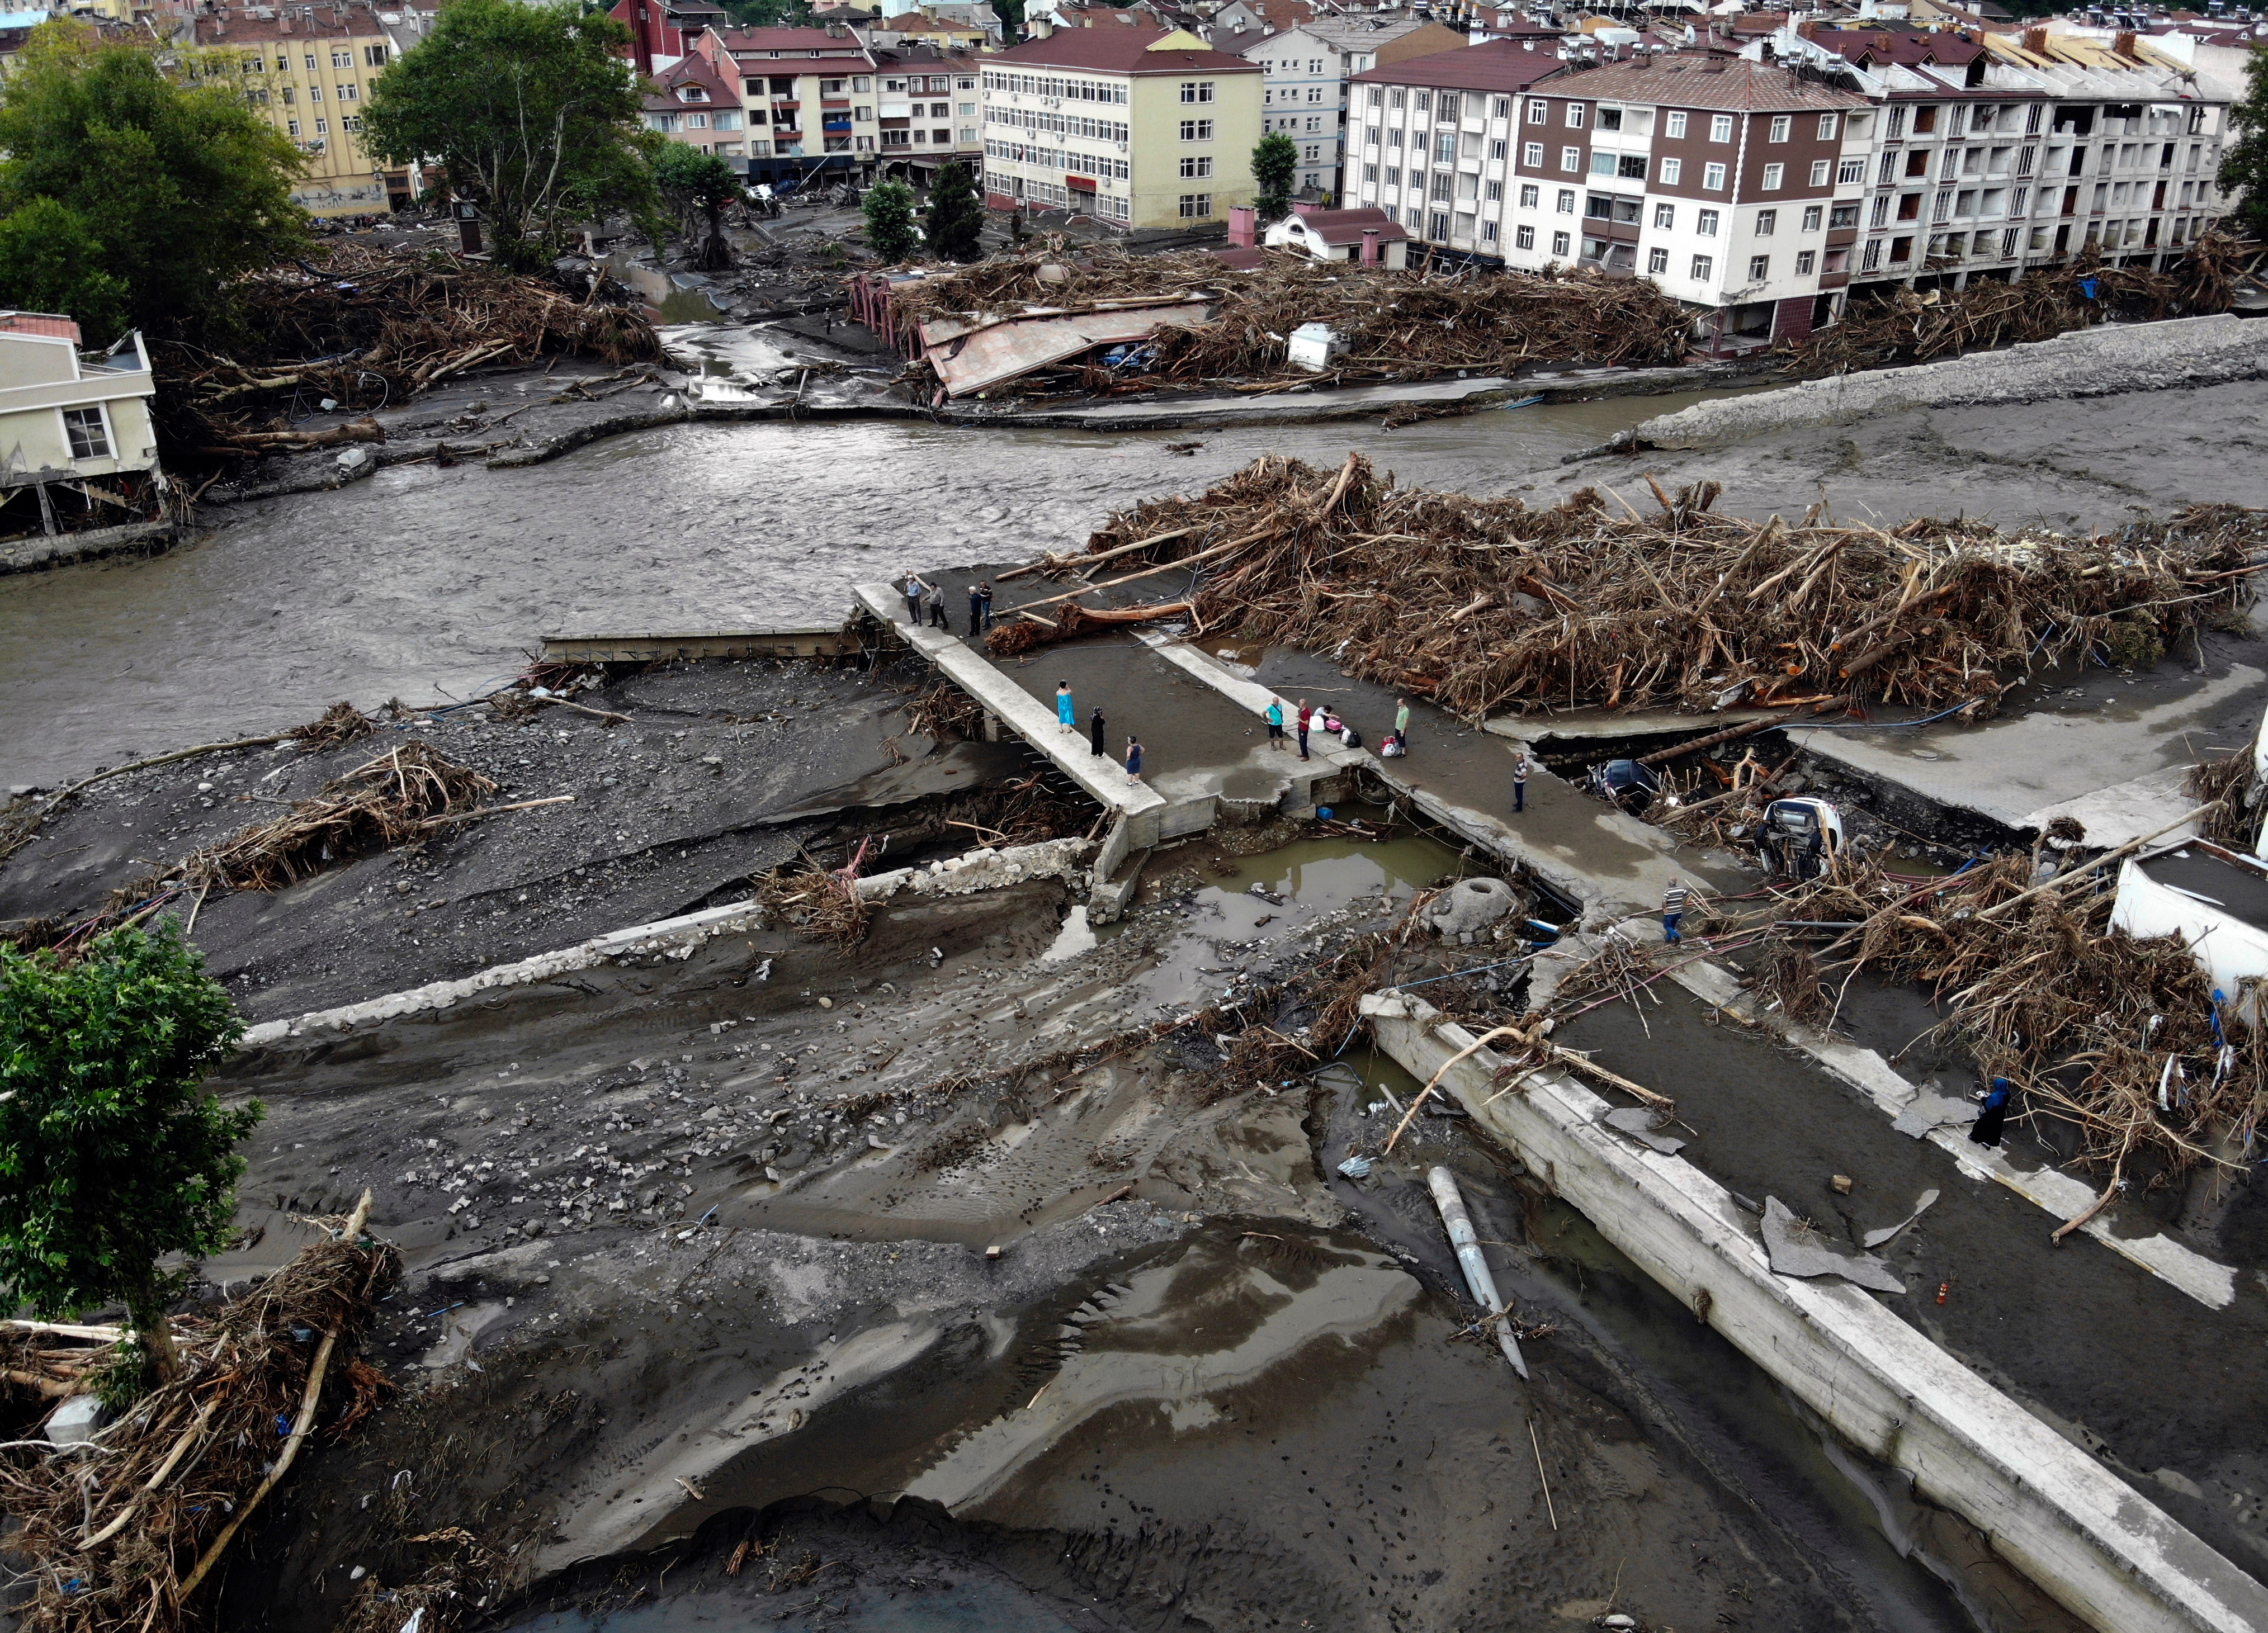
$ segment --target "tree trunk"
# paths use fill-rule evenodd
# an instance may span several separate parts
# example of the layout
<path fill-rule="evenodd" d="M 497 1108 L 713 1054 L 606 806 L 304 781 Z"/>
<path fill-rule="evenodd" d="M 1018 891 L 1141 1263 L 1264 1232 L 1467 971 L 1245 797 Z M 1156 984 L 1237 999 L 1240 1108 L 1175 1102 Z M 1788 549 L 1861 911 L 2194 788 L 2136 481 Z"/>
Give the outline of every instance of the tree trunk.
<path fill-rule="evenodd" d="M 171 1329 L 165 1297 L 153 1286 L 128 1298 L 128 1309 L 138 1339 L 158 1369 L 160 1380 L 168 1383 L 179 1380 L 184 1372 L 183 1362 Z"/>
<path fill-rule="evenodd" d="M 699 258 L 700 269 L 710 272 L 729 270 L 733 265 L 729 246 L 723 234 L 721 203 L 712 202 L 706 206 L 708 233 Z"/>

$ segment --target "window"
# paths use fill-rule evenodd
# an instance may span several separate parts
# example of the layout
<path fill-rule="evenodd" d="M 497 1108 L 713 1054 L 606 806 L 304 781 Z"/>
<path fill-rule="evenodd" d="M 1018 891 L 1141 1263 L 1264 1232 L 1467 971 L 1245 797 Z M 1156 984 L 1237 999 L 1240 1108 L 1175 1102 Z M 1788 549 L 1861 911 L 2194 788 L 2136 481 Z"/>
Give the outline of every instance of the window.
<path fill-rule="evenodd" d="M 1764 281 L 1769 277 L 1770 260 L 1767 255 L 1755 255 L 1750 258 L 1749 268 L 1749 277 L 1752 283 Z"/>
<path fill-rule="evenodd" d="M 1662 186 L 1674 186 L 1679 183 L 1682 174 L 1682 159 L 1675 158 L 1663 158 L 1659 164 L 1659 180 Z"/>
<path fill-rule="evenodd" d="M 1675 223 L 1675 207 L 1671 204 L 1664 202 L 1655 204 L 1652 225 L 1658 230 L 1674 230 Z"/>
<path fill-rule="evenodd" d="M 310 73 L 317 72 L 318 63 L 316 55 L 312 52 L 306 52 L 305 55 L 305 68 Z"/>
<path fill-rule="evenodd" d="M 1521 225 L 1516 228 L 1514 241 L 1519 249 L 1531 251 L 1535 247 L 1535 230 L 1533 225 Z"/>
<path fill-rule="evenodd" d="M 1580 172 L 1583 168 L 1583 150 L 1579 147 L 1564 147 L 1560 153 L 1560 169 L 1564 172 Z"/>
<path fill-rule="evenodd" d="M 1773 143 L 1784 143 L 1790 140 L 1792 130 L 1792 116 L 1785 114 L 1772 116 L 1770 124 L 1768 140 Z"/>
<path fill-rule="evenodd" d="M 1647 269 L 1649 275 L 1659 276 L 1666 274 L 1668 270 L 1669 253 L 1666 247 L 1657 246 L 1649 250 Z"/>
<path fill-rule="evenodd" d="M 387 63 L 386 47 L 382 45 L 372 45 L 364 48 L 364 65 L 383 67 Z"/>
<path fill-rule="evenodd" d="M 1180 174 L 1182 179 L 1209 179 L 1212 174 L 1213 160 L 1209 157 L 1199 158 L 1185 157 L 1180 160 Z"/>
<path fill-rule="evenodd" d="M 1403 175 L 1401 169 L 1395 166 L 1388 166 L 1385 172 L 1385 182 L 1388 188 L 1397 188 L 1402 184 Z"/>
<path fill-rule="evenodd" d="M 344 130 L 358 132 L 364 129 L 364 122 L 360 115 L 342 117 L 342 126 Z M 720 115 L 720 120 L 725 116 Z"/>
<path fill-rule="evenodd" d="M 1842 161 L 1837 170 L 1837 186 L 1851 186 L 1862 184 L 1864 179 L 1865 163 L 1863 159 L 1853 158 Z"/>
<path fill-rule="evenodd" d="M 1570 234 L 1565 232 L 1557 232 L 1552 234 L 1551 253 L 1555 257 L 1564 257 L 1569 254 L 1571 246 Z"/>
<path fill-rule="evenodd" d="M 1772 210 L 1758 210 L 1755 219 L 1755 236 L 1771 236 L 1775 233 L 1777 211 Z"/>
<path fill-rule="evenodd" d="M 63 417 L 72 459 L 77 460 L 111 457 L 112 448 L 101 405 L 63 409 Z"/>
<path fill-rule="evenodd" d="M 1575 213 L 1576 206 L 1576 195 L 1572 190 L 1562 189 L 1557 192 L 1556 205 L 1557 213 L 1572 215 Z"/>
<path fill-rule="evenodd" d="M 1601 107 L 1598 111 L 1595 128 L 1604 130 L 1619 130 L 1623 129 L 1623 109 Z"/>
<path fill-rule="evenodd" d="M 1522 163 L 1529 167 L 1541 168 L 1545 161 L 1544 145 L 1541 143 L 1530 142 L 1524 144 L 1522 151 Z"/>
<path fill-rule="evenodd" d="M 1616 173 L 1616 156 L 1603 150 L 1595 150 L 1591 153 L 1590 173 L 1603 176 L 1614 176 Z"/>
<path fill-rule="evenodd" d="M 1429 114 L 1431 109 L 1431 92 L 1426 91 L 1419 91 L 1415 93 L 1412 103 L 1412 111 L 1421 114 Z"/>
<path fill-rule="evenodd" d="M 1185 219 L 1211 218 L 1212 197 L 1209 193 L 1179 195 L 1179 216 Z"/>
<path fill-rule="evenodd" d="M 1215 100 L 1215 82 L 1180 82 L 1180 101 L 1184 104 L 1210 104 Z"/>
<path fill-rule="evenodd" d="M 1434 212 L 1429 216 L 1427 236 L 1436 239 L 1445 239 L 1448 235 L 1448 217 L 1445 213 Z"/>
<path fill-rule="evenodd" d="M 1431 196 L 1435 202 L 1447 202 L 1450 198 L 1451 175 L 1446 172 L 1434 173 L 1432 180 Z"/>
<path fill-rule="evenodd" d="M 1481 231 L 1482 241 L 1488 243 L 1496 243 L 1498 238 L 1498 224 L 1493 221 L 1489 221 L 1483 224 Z"/>
<path fill-rule="evenodd" d="M 1511 97 L 1500 96 L 1494 99 L 1491 110 L 1492 117 L 1498 120 L 1508 120 L 1511 115 Z"/>
<path fill-rule="evenodd" d="M 1539 98 L 1532 98 L 1528 100 L 1527 110 L 1528 123 L 1539 125 L 1547 123 L 1549 101 Z"/>
<path fill-rule="evenodd" d="M 1486 183 L 1485 197 L 1489 202 L 1500 202 L 1503 196 L 1503 187 L 1501 181 L 1491 180 Z"/>
<path fill-rule="evenodd" d="M 1616 174 L 1622 179 L 1641 180 L 1645 180 L 1646 170 L 1646 160 L 1644 155 L 1622 155 L 1616 160 Z"/>
<path fill-rule="evenodd" d="M 1521 188 L 1519 196 L 1519 204 L 1525 209 L 1535 209 L 1539 206 L 1540 194 L 1538 187 L 1532 185 L 1525 185 Z"/>
<path fill-rule="evenodd" d="M 290 137 L 296 138 L 301 135 L 301 129 L 300 121 L 295 119 L 286 120 L 287 134 Z"/>
<path fill-rule="evenodd" d="M 1785 165 L 1775 163 L 1765 165 L 1763 168 L 1760 190 L 1779 190 L 1785 180 Z"/>
<path fill-rule="evenodd" d="M 1933 106 L 1922 106 L 1915 108 L 1912 127 L 1915 133 L 1918 135 L 1931 132 L 1935 130 L 1938 109 Z M 1897 134 L 1894 128 L 1893 135 Z"/>
<path fill-rule="evenodd" d="M 1705 166 L 1704 190 L 1720 191 L 1725 189 L 1727 176 L 1727 166 L 1720 163 L 1711 163 Z"/>
<path fill-rule="evenodd" d="M 1365 164 L 1363 179 L 1366 183 L 1376 183 L 1379 179 L 1379 166 L 1374 164 Z"/>
<path fill-rule="evenodd" d="M 1507 143 L 1502 140 L 1492 140 L 1489 144 L 1489 158 L 1493 161 L 1503 161 L 1507 156 Z"/>
<path fill-rule="evenodd" d="M 706 129 L 709 124 L 709 115 L 704 112 L 688 113 L 685 117 L 685 128 L 689 129 Z"/>
<path fill-rule="evenodd" d="M 318 137 L 328 135 L 328 121 L 327 118 L 317 118 L 314 121 L 314 133 Z"/>
<path fill-rule="evenodd" d="M 1437 132 L 1434 156 L 1435 162 L 1445 164 L 1454 163 L 1456 158 L 1457 133 L 1452 129 Z"/>
<path fill-rule="evenodd" d="M 1713 275 L 1713 258 L 1708 255 L 1697 254 L 1691 258 L 1690 276 L 1697 281 L 1708 281 Z"/>
<path fill-rule="evenodd" d="M 1436 114 L 1438 120 L 1446 122 L 1454 122 L 1459 116 L 1460 97 L 1456 92 L 1444 92 L 1439 96 Z"/>
<path fill-rule="evenodd" d="M 1828 187 L 1831 166 L 1830 161 L 1822 159 L 1813 162 L 1809 171 L 1809 185 L 1814 188 Z"/>
<path fill-rule="evenodd" d="M 1734 120 L 1730 114 L 1718 114 L 1712 117 L 1710 140 L 1713 143 L 1730 143 L 1734 137 Z"/>
<path fill-rule="evenodd" d="M 1214 121 L 1211 120 L 1185 120 L 1181 121 L 1181 139 L 1185 142 L 1209 142 L 1213 139 Z"/>
<path fill-rule="evenodd" d="M 1797 253 L 1795 263 L 1795 273 L 1800 276 L 1812 275 L 1815 262 L 1815 251 L 1806 250 Z"/>
<path fill-rule="evenodd" d="M 1858 200 L 1837 202 L 1830 209 L 1827 224 L 1830 228 L 1856 228 L 1859 224 L 1860 205 Z M 1876 202 L 1887 205 L 1886 197 Z"/>
<path fill-rule="evenodd" d="M 1585 104 L 1570 102 L 1565 107 L 1565 123 L 1568 129 L 1581 129 L 1585 123 Z"/>
<path fill-rule="evenodd" d="M 1697 214 L 1696 230 L 1698 236 L 1712 237 L 1718 235 L 1719 221 L 1719 212 L 1714 210 L 1700 210 Z"/>
<path fill-rule="evenodd" d="M 1838 115 L 1830 113 L 1820 115 L 1817 129 L 1819 141 L 1835 140 L 1837 135 Z"/>
<path fill-rule="evenodd" d="M 320 103 L 323 99 L 323 87 L 319 84 L 312 84 L 307 88 L 308 100 L 312 103 Z"/>
<path fill-rule="evenodd" d="M 1375 124 L 1366 127 L 1366 146 L 1374 149 L 1381 145 L 1381 128 Z"/>

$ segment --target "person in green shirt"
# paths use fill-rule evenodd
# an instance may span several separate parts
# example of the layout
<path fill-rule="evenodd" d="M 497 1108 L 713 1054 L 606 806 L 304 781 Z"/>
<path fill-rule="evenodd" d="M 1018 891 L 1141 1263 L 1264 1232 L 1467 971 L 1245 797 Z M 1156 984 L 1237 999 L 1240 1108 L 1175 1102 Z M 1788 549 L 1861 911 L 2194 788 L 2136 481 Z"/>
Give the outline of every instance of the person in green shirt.
<path fill-rule="evenodd" d="M 1409 702 L 1406 697 L 1396 697 L 1397 707 L 1395 722 L 1395 731 L 1402 753 L 1406 755 L 1409 751 L 1408 727 L 1410 715 Z"/>

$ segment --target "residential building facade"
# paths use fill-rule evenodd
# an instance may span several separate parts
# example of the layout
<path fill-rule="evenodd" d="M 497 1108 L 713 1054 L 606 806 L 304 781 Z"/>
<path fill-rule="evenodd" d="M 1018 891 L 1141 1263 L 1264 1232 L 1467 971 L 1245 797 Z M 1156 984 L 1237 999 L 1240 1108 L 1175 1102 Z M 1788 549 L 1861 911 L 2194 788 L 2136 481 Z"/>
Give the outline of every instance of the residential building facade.
<path fill-rule="evenodd" d="M 749 181 L 798 187 L 821 180 L 872 178 L 881 148 L 883 100 L 872 54 L 847 28 L 707 28 L 692 40 L 692 52 L 706 60 L 733 92 L 743 120 Z"/>
<path fill-rule="evenodd" d="M 398 54 L 394 38 L 378 12 L 366 4 L 328 4 L 225 8 L 196 14 L 189 23 L 197 50 L 184 70 L 239 85 L 248 102 L 288 137 L 306 158 L 307 169 L 293 188 L 293 201 L 320 218 L 377 215 L 409 202 L 416 191 L 411 173 L 379 165 L 364 143 L 362 113 L 370 84 Z"/>
<path fill-rule="evenodd" d="M 144 487 L 144 478 L 160 482 L 155 435 L 148 405 L 155 383 L 139 332 L 131 332 L 105 353 L 82 355 L 79 325 L 66 316 L 21 312 L 0 312 L 0 536 L 58 532 L 59 504 L 67 520 L 140 509 L 119 491 L 122 486 Z"/>
<path fill-rule="evenodd" d="M 709 59 L 695 52 L 655 72 L 643 106 L 647 127 L 699 151 L 734 158 L 746 157 L 747 129 L 735 82 L 720 73 Z"/>
<path fill-rule="evenodd" d="M 873 49 L 881 100 L 880 173 L 899 176 L 919 188 L 932 185 L 938 172 L 949 163 L 962 163 L 974 181 L 981 175 L 983 161 L 981 75 L 985 59 L 974 53 L 909 43 L 895 48 Z"/>
<path fill-rule="evenodd" d="M 1186 228 L 1225 219 L 1228 208 L 1253 202 L 1251 153 L 1261 135 L 1263 68 L 1237 55 L 1212 50 L 1186 30 L 1157 31 L 1113 25 L 1064 29 L 987 58 L 982 78 L 985 190 L 990 206 L 1005 210 L 1029 204 L 1088 214 L 1100 222 L 1131 230 Z"/>
<path fill-rule="evenodd" d="M 1263 131 L 1289 136 L 1300 149 L 1293 190 L 1304 199 L 1330 198 L 1339 187 L 1347 118 L 1347 87 L 1350 76 L 1387 63 L 1467 46 L 1466 37 L 1438 23 L 1404 17 L 1392 19 L 1320 18 L 1280 31 L 1270 30 L 1246 44 L 1241 33 L 1226 38 L 1216 25 L 1213 36 L 1263 69 Z"/>

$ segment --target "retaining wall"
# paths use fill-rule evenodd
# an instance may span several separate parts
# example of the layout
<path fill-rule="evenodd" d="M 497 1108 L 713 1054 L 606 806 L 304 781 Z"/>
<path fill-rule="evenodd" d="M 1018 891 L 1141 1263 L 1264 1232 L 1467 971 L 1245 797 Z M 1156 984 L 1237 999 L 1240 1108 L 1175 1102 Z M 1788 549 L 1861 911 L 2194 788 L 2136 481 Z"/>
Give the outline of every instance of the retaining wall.
<path fill-rule="evenodd" d="M 1539 1072 L 1499 1098 L 1491 1079 L 1502 1060 L 1485 1049 L 1447 1069 L 1443 1083 L 1470 1114 L 1646 1271 L 1860 1449 L 1910 1475 L 1918 1493 L 1961 1515 L 1988 1534 L 1996 1550 L 2076 1616 L 2106 1633 L 2268 1630 L 2268 1591 L 2090 1458 L 1859 1290 L 1837 1278 L 1805 1282 L 1771 1272 L 1754 1221 L 1722 1187 L 1690 1163 L 1638 1146 L 1601 1124 L 1609 1103 L 1563 1075 Z M 1428 1079 L 1474 1038 L 1418 998 L 1373 994 L 1362 1001 L 1381 1046 L 1415 1076 Z"/>

